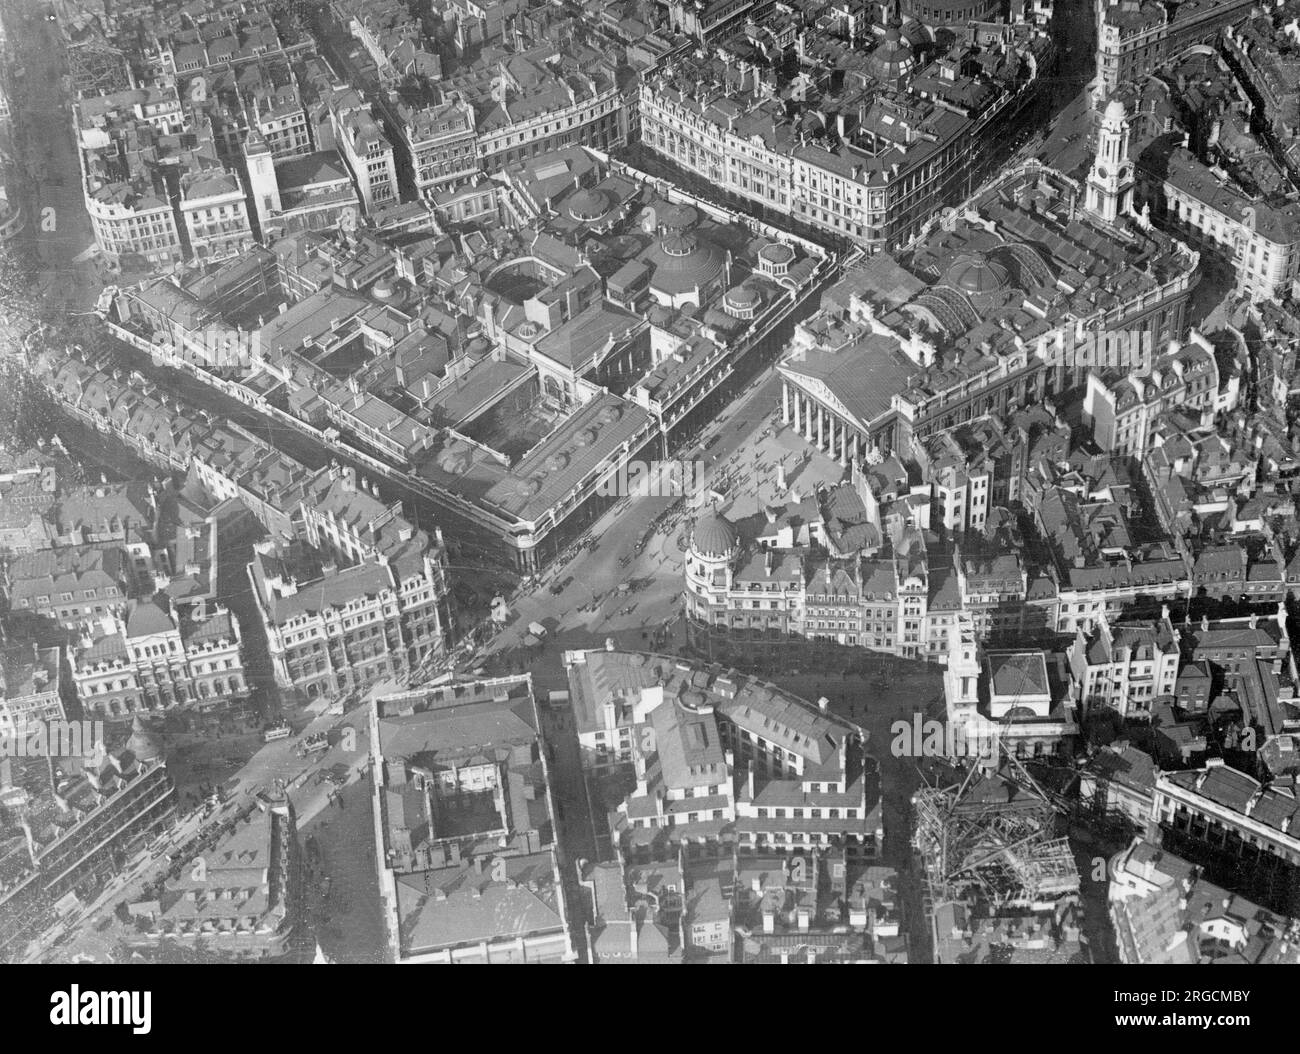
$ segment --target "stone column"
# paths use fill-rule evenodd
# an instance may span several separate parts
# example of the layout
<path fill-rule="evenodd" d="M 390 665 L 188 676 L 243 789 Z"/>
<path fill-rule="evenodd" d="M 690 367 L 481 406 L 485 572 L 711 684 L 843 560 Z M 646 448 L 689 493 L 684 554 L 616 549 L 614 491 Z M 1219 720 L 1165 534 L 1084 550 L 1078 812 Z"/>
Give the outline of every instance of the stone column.
<path fill-rule="evenodd" d="M 817 446 L 819 450 L 825 451 L 825 423 L 826 415 L 824 407 L 818 404 L 817 411 Z"/>
<path fill-rule="evenodd" d="M 805 396 L 805 423 L 804 436 L 806 441 L 812 442 L 813 438 L 814 424 L 814 405 L 809 397 Z"/>
<path fill-rule="evenodd" d="M 787 381 L 783 380 L 782 385 L 782 401 L 783 423 L 788 425 L 790 422 L 790 399 L 789 386 Z"/>

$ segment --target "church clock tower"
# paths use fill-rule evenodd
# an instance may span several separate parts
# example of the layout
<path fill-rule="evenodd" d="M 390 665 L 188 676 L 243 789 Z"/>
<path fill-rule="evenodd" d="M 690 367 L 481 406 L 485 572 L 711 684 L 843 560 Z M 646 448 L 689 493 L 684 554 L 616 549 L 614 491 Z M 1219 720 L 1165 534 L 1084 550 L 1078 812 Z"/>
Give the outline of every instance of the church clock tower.
<path fill-rule="evenodd" d="M 1097 154 L 1088 177 L 1086 191 L 1086 209 L 1105 222 L 1112 223 L 1120 216 L 1130 211 L 1133 205 L 1134 167 L 1129 155 L 1130 139 L 1130 128 L 1124 104 L 1117 99 L 1108 104 L 1101 121 Z"/>

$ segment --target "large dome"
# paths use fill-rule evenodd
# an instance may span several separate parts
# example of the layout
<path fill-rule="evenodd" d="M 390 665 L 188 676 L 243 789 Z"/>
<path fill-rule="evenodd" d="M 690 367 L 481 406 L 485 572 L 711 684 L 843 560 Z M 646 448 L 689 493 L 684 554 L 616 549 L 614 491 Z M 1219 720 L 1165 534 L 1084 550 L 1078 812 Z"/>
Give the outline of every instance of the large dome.
<path fill-rule="evenodd" d="M 688 232 L 670 232 L 648 251 L 647 258 L 654 268 L 651 284 L 652 288 L 670 295 L 688 293 L 707 285 L 721 273 L 725 264 L 723 254 L 708 241 Z"/>
<path fill-rule="evenodd" d="M 694 550 L 703 557 L 722 558 L 730 557 L 734 552 L 738 543 L 738 535 L 733 525 L 714 508 L 698 519 L 692 533 L 691 543 Z"/>
<path fill-rule="evenodd" d="M 949 270 L 945 278 L 945 283 L 968 294 L 976 294 L 996 292 L 1006 288 L 1010 283 L 1010 275 L 1004 267 L 980 251 L 960 256 Z"/>

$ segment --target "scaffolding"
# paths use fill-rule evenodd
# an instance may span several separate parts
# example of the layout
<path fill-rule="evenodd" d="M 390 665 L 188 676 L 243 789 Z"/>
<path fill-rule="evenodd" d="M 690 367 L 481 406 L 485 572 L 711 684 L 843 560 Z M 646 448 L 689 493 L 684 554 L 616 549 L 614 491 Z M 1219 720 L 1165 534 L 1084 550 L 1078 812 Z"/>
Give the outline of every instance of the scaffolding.
<path fill-rule="evenodd" d="M 122 90 L 131 86 L 127 60 L 123 52 L 97 37 L 90 37 L 82 41 L 69 43 L 67 50 L 68 69 L 74 91 L 90 96 Z"/>
<path fill-rule="evenodd" d="M 1038 784 L 1018 760 L 1010 757 L 997 775 L 986 775 L 977 764 L 969 767 L 960 783 L 945 787 L 925 786 L 913 798 L 916 822 L 913 844 L 923 859 L 931 899 L 934 903 L 979 900 L 995 909 L 1051 902 L 1079 891 L 1080 879 L 1067 838 L 1053 836 L 1060 807 Z M 990 780 L 995 784 L 996 793 L 988 794 Z"/>

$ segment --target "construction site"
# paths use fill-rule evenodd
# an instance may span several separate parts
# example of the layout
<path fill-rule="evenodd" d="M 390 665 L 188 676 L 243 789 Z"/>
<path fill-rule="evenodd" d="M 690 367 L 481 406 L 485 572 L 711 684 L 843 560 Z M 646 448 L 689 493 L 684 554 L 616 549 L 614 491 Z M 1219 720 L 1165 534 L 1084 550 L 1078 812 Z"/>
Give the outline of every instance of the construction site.
<path fill-rule="evenodd" d="M 916 792 L 912 799 L 915 823 L 913 843 L 923 870 L 923 905 L 933 940 L 933 957 L 936 962 L 1054 962 L 1087 961 L 1086 945 L 1081 940 L 1080 878 L 1067 837 L 1057 835 L 1067 810 L 1064 801 L 1042 787 L 1019 759 L 1005 753 L 995 764 L 948 769 L 953 779 L 940 779 Z"/>

